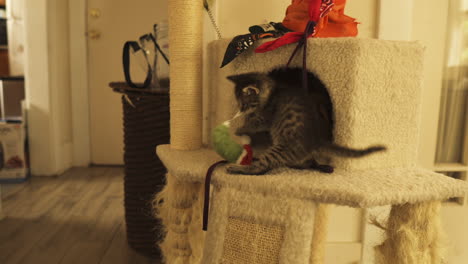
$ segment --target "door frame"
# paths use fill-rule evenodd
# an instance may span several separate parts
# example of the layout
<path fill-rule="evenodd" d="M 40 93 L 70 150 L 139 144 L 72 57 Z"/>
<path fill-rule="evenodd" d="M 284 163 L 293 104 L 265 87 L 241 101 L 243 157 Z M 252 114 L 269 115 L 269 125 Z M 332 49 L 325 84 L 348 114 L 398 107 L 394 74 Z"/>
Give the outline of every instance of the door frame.
<path fill-rule="evenodd" d="M 49 16 L 51 2 L 46 0 L 37 0 L 35 1 L 24 1 L 23 20 L 24 24 L 25 54 L 24 66 L 25 70 L 25 99 L 27 107 L 27 125 L 29 144 L 29 150 L 31 174 L 38 176 L 47 176 L 60 174 L 72 166 L 72 142 L 64 140 L 64 135 L 67 125 L 66 121 L 59 118 L 59 113 L 66 113 L 67 106 L 61 99 L 62 93 L 61 89 L 68 89 L 57 85 L 59 77 L 51 73 L 51 69 L 58 66 L 57 54 L 53 52 L 55 47 L 51 37 L 58 37 L 52 33 L 55 29 L 55 25 Z"/>
<path fill-rule="evenodd" d="M 72 166 L 88 166 L 91 162 L 90 114 L 89 107 L 89 91 L 88 64 L 87 27 L 87 0 L 69 0 L 69 13 L 70 21 L 69 25 L 70 51 L 70 83 L 72 102 L 71 108 L 72 118 L 73 148 L 73 157 Z"/>
<path fill-rule="evenodd" d="M 85 35 L 86 29 L 86 0 L 69 0 L 69 10 L 63 10 L 69 13 L 69 43 L 68 52 L 70 56 L 70 87 L 60 87 L 56 85 L 57 76 L 51 73 L 51 67 L 58 67 L 54 63 L 57 58 L 53 56 L 54 43 L 51 39 L 54 28 L 54 22 L 50 20 L 49 14 L 51 7 L 51 1 L 43 0 L 28 1 L 24 0 L 24 21 L 25 58 L 24 62 L 25 72 L 25 99 L 27 107 L 29 150 L 31 174 L 37 176 L 45 176 L 58 175 L 73 166 L 88 166 L 90 162 L 89 139 L 89 109 L 87 67 L 87 47 Z M 64 104 L 60 97 L 62 93 L 61 89 L 70 89 L 71 106 Z M 69 125 L 70 118 L 72 122 L 72 140 L 65 142 L 61 139 Z M 65 111 L 70 107 L 71 113 L 67 120 L 60 120 L 56 115 Z"/>

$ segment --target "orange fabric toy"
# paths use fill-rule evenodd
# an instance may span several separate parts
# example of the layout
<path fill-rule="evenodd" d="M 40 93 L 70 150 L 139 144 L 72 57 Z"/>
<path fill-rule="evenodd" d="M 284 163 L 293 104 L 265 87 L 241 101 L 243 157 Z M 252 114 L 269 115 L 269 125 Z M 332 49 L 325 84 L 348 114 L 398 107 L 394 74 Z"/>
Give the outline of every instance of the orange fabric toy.
<path fill-rule="evenodd" d="M 324 16 L 320 18 L 315 28 L 315 33 L 314 37 L 349 37 L 356 36 L 358 32 L 357 27 L 357 23 L 355 19 L 344 14 L 344 9 L 346 4 L 346 0 L 333 0 L 334 4 L 329 12 Z M 287 8 L 286 15 L 283 21 L 283 25 L 287 28 L 297 32 L 304 32 L 305 29 L 310 18 L 309 13 L 309 0 L 292 0 L 292 4 Z"/>
<path fill-rule="evenodd" d="M 292 0 L 292 4 L 288 8 L 286 12 L 286 16 L 283 22 L 283 26 L 294 31 L 287 34 L 275 40 L 261 44 L 254 52 L 261 53 L 270 51 L 285 45 L 301 41 L 298 47 L 303 45 L 308 37 L 349 37 L 357 35 L 357 23 L 354 18 L 344 15 L 344 8 L 347 0 Z"/>

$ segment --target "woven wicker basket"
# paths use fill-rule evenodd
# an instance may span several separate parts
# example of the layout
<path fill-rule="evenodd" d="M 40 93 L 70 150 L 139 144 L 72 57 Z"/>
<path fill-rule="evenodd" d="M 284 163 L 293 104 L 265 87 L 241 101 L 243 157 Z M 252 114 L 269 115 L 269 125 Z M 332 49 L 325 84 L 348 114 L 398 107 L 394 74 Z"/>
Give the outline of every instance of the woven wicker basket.
<path fill-rule="evenodd" d="M 127 87 L 122 83 L 111 83 L 111 87 L 117 92 L 124 93 L 122 97 L 124 134 L 124 159 L 125 165 L 124 192 L 125 216 L 127 231 L 127 238 L 129 245 L 139 253 L 155 258 L 161 258 L 160 249 L 156 247 L 157 242 L 162 239 L 163 235 L 161 220 L 152 217 L 152 207 L 151 203 L 154 195 L 162 189 L 165 183 L 166 169 L 156 155 L 155 146 L 162 144 L 168 144 L 170 135 L 169 130 L 169 95 L 167 91 L 149 92 L 145 90 L 135 90 Z"/>

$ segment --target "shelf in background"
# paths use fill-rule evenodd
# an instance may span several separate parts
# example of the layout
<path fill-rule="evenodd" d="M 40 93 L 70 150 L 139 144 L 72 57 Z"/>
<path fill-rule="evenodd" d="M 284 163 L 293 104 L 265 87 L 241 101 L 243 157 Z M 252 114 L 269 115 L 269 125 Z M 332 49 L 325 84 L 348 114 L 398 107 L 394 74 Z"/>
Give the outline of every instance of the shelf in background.
<path fill-rule="evenodd" d="M 435 171 L 444 174 L 449 177 L 460 180 L 467 181 L 468 171 L 468 166 L 460 163 L 440 163 L 435 165 Z M 465 205 L 466 200 L 466 196 L 463 196 L 459 197 L 455 197 L 451 198 L 445 202 L 460 205 Z"/>
<path fill-rule="evenodd" d="M 468 165 L 467 165 L 460 163 L 436 163 L 433 170 L 435 171 L 442 172 L 467 172 L 468 170 Z"/>

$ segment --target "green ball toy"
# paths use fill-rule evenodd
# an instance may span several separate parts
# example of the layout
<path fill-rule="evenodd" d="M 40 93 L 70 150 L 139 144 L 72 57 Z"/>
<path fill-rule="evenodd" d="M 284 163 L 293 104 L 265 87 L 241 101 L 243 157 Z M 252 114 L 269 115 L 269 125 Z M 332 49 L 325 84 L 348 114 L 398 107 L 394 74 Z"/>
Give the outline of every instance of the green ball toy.
<path fill-rule="evenodd" d="M 241 144 L 234 141 L 230 134 L 230 121 L 227 121 L 222 124 L 215 127 L 212 134 L 213 146 L 215 151 L 222 157 L 228 161 L 232 163 L 249 164 L 252 156 L 250 145 L 250 138 L 247 136 L 241 136 Z"/>

